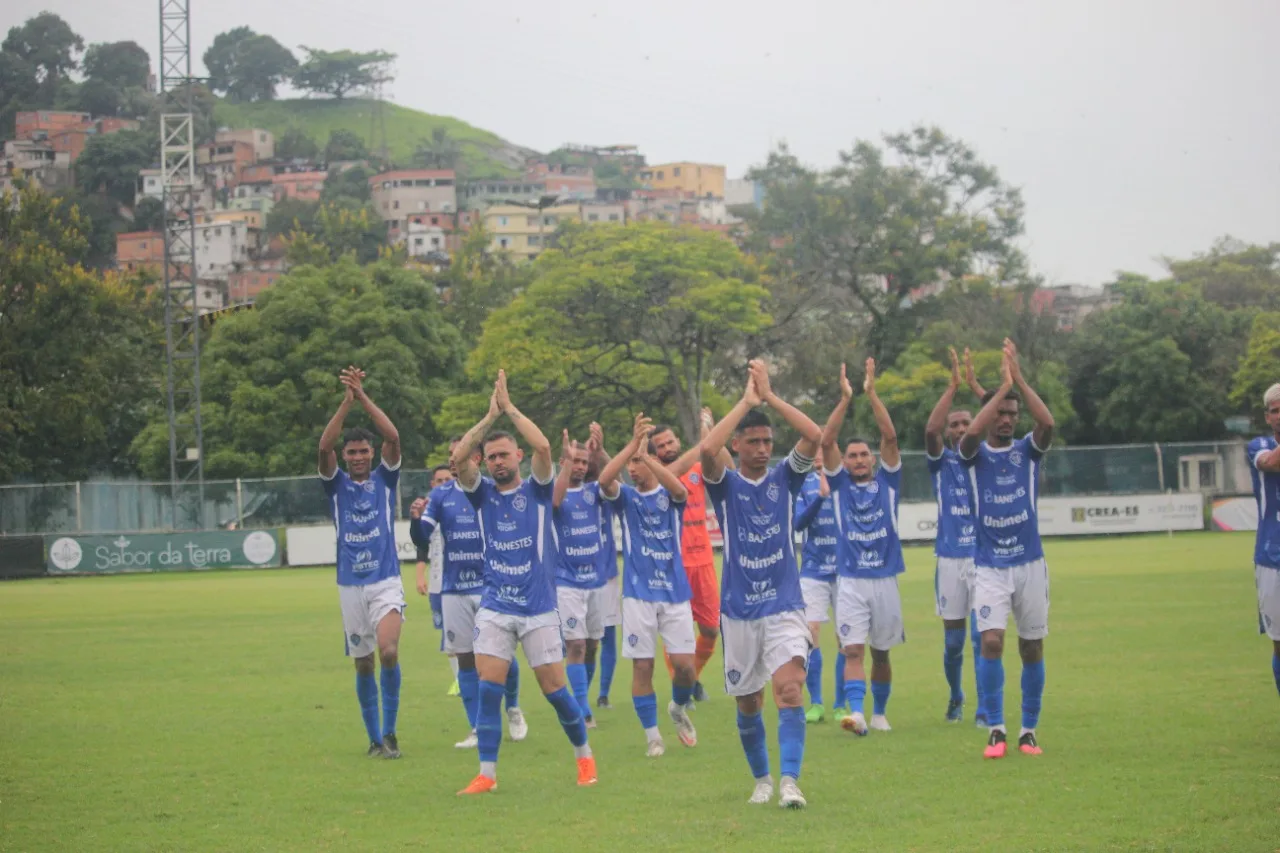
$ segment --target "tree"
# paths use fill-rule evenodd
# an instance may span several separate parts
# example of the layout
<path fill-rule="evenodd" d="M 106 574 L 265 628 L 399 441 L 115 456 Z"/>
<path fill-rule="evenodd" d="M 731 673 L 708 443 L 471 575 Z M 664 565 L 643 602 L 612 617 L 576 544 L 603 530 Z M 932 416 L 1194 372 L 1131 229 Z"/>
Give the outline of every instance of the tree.
<path fill-rule="evenodd" d="M 147 51 L 132 40 L 110 43 L 99 43 L 91 45 L 84 54 L 82 68 L 87 80 L 100 81 L 121 90 L 132 88 L 146 88 L 150 71 L 150 60 Z"/>
<path fill-rule="evenodd" d="M 589 419 L 611 414 L 616 424 L 638 408 L 650 413 L 674 412 L 685 435 L 698 435 L 699 413 L 713 358 L 744 342 L 745 336 L 764 327 L 771 320 L 760 308 L 768 292 L 757 283 L 759 268 L 721 235 L 656 222 L 623 226 L 569 227 L 561 230 L 556 248 L 545 251 L 536 264 L 535 281 L 508 306 L 493 312 L 484 323 L 484 333 L 468 364 L 474 379 L 492 377 L 500 367 L 510 371 L 513 396 L 518 392 L 522 407 L 545 428 L 580 427 Z"/>
<path fill-rule="evenodd" d="M 77 54 L 84 50 L 84 41 L 61 17 L 49 12 L 43 12 L 25 21 L 22 25 L 10 28 L 4 41 L 0 45 L 0 53 L 10 55 L 34 72 L 36 102 L 28 106 L 47 107 L 52 104 L 58 88 L 79 65 Z"/>
<path fill-rule="evenodd" d="M 318 50 L 302 46 L 308 57 L 297 67 L 293 77 L 293 83 L 297 88 L 320 94 L 328 94 L 339 100 L 354 90 L 372 87 L 375 83 L 388 82 L 394 79 L 388 68 L 396 55 L 383 51 L 355 52 L 350 50 L 328 51 Z"/>
<path fill-rule="evenodd" d="M 1205 299 L 1198 287 L 1170 282 L 1152 282 L 1141 276 L 1126 275 L 1113 285 L 1124 301 L 1109 311 L 1091 314 L 1071 339 L 1069 363 L 1072 380 L 1072 401 L 1081 419 L 1079 438 L 1087 444 L 1217 439 L 1225 434 L 1223 416 L 1232 410 L 1228 396 L 1236 366 L 1244 351 L 1250 317 L 1244 312 L 1231 312 Z"/>
<path fill-rule="evenodd" d="M 421 140 L 415 150 L 413 160 L 415 164 L 427 169 L 441 169 L 458 170 L 462 163 L 463 152 L 460 144 L 445 127 L 436 127 L 432 129 L 430 138 Z"/>
<path fill-rule="evenodd" d="M 1266 245 L 1250 245 L 1229 237 L 1223 237 L 1215 243 L 1209 252 L 1199 254 L 1189 260 L 1163 259 L 1175 281 L 1198 286 L 1208 300 L 1228 308 L 1256 307 L 1271 310 L 1280 309 L 1280 242 Z"/>
<path fill-rule="evenodd" d="M 202 358 L 204 402 L 202 410 L 207 477 L 279 476 L 312 473 L 319 434 L 342 398 L 337 373 L 351 363 L 368 371 L 365 387 L 398 427 L 407 466 L 424 464 L 428 450 L 442 439 L 435 417 L 460 375 L 463 352 L 458 334 L 441 319 L 434 291 L 421 276 L 391 261 L 363 267 L 346 258 L 333 265 L 297 267 L 258 297 L 255 309 L 226 316 L 213 327 Z M 167 423 L 160 412 L 134 442 L 144 476 L 165 476 L 168 469 Z"/>
<path fill-rule="evenodd" d="M 302 130 L 296 127 L 290 127 L 277 141 L 275 149 L 276 158 L 282 160 L 314 160 L 319 157 L 320 149 L 316 141 L 309 136 Z"/>
<path fill-rule="evenodd" d="M 336 262 L 349 254 L 359 263 L 371 263 L 380 257 L 386 247 L 386 228 L 369 206 L 350 199 L 340 199 L 333 202 L 321 202 L 316 209 L 314 217 L 309 226 L 296 228 L 289 235 L 288 259 L 291 265 L 313 264 L 322 265 Z"/>
<path fill-rule="evenodd" d="M 321 192 L 321 201 L 335 201 L 342 198 L 355 200 L 367 204 L 371 199 L 371 188 L 369 180 L 375 173 L 369 169 L 359 165 L 339 171 L 330 171 Z"/>
<path fill-rule="evenodd" d="M 33 188 L 23 189 L 18 206 L 0 202 L 0 482 L 34 479 L 44 481 L 81 479 L 95 473 L 122 472 L 130 468 L 127 453 L 130 441 L 145 421 L 147 406 L 156 396 L 158 356 L 157 342 L 163 339 L 155 308 L 138 281 L 113 274 L 96 275 L 79 266 L 88 252 L 80 212 Z"/>
<path fill-rule="evenodd" d="M 226 93 L 230 100 L 239 102 L 273 100 L 277 86 L 288 80 L 297 69 L 297 61 L 291 52 L 271 36 L 257 34 L 251 28 L 241 26 L 219 34 L 202 58 L 210 73 L 210 86 L 212 90 Z"/>
<path fill-rule="evenodd" d="M 1002 182 L 994 168 L 980 161 L 973 149 L 933 128 L 918 127 L 909 132 L 885 137 L 886 151 L 864 140 L 840 155 L 840 165 L 821 173 L 805 166 L 784 146 L 771 153 L 765 166 L 749 174 L 765 186 L 765 203 L 760 211 L 748 210 L 749 247 L 761 254 L 775 248 L 780 260 L 778 275 L 799 279 L 798 293 L 848 290 L 868 318 L 867 347 L 878 360 L 891 362 L 910 338 L 902 320 L 906 305 L 917 288 L 979 272 L 1001 283 L 1020 280 L 1025 274 L 1024 261 L 1012 242 L 1022 231 L 1023 206 L 1019 193 Z"/>
<path fill-rule="evenodd" d="M 150 196 L 146 196 L 137 200 L 133 208 L 133 219 L 130 228 L 135 231 L 162 231 L 165 226 L 163 203 L 160 199 Z"/>
<path fill-rule="evenodd" d="M 158 159 L 158 138 L 149 136 L 142 131 L 126 131 L 90 137 L 76 163 L 76 179 L 81 189 L 89 193 L 102 193 L 124 207 L 132 207 L 141 170 L 150 166 Z"/>
<path fill-rule="evenodd" d="M 533 277 L 533 267 L 515 265 L 506 253 L 490 251 L 491 237 L 480 220 L 466 235 L 459 250 L 451 257 L 449 266 L 435 276 L 434 283 L 444 296 L 444 316 L 458 329 L 464 341 L 478 341 L 481 337 L 485 321 L 490 314 L 510 304 L 517 294 L 528 286 Z"/>
<path fill-rule="evenodd" d="M 80 231 L 86 243 L 86 251 L 77 258 L 77 262 L 90 269 L 105 270 L 114 267 L 116 262 L 117 234 L 123 231 L 133 230 L 121 213 L 120 204 L 102 193 L 87 193 L 77 189 L 71 189 L 58 195 L 57 199 L 61 203 L 63 216 L 69 216 L 74 208 L 78 213 Z"/>
<path fill-rule="evenodd" d="M 320 203 L 296 198 L 285 198 L 274 205 L 267 217 L 266 232 L 269 237 L 286 236 L 294 231 L 311 232 L 314 228 L 315 217 Z"/>
<path fill-rule="evenodd" d="M 1263 312 L 1254 317 L 1245 355 L 1240 361 L 1232 380 L 1230 399 L 1237 410 L 1250 413 L 1255 426 L 1262 428 L 1264 424 L 1259 415 L 1263 410 L 1262 402 L 1265 391 L 1272 385 L 1280 381 L 1280 312 Z"/>
<path fill-rule="evenodd" d="M 346 128 L 340 128 L 331 131 L 323 153 L 326 162 L 359 160 L 366 159 L 369 155 L 364 139 L 358 134 Z"/>

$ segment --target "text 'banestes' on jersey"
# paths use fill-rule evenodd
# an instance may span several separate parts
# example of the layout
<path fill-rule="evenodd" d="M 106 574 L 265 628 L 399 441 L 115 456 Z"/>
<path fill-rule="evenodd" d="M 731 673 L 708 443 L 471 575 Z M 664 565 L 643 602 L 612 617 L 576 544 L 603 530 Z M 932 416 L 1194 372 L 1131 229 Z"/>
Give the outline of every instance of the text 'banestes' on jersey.
<path fill-rule="evenodd" d="M 1009 568 L 1042 559 L 1044 555 L 1038 527 L 1038 481 L 1043 450 L 1035 445 L 1033 435 L 1029 434 L 1005 447 L 993 448 L 985 441 L 980 444 L 972 457 L 962 459 L 969 469 L 970 485 L 973 494 L 977 533 L 975 566 L 991 568 Z"/>
<path fill-rule="evenodd" d="M 341 586 L 362 586 L 400 575 L 400 563 L 395 543 L 393 503 L 399 476 L 399 466 L 393 469 L 381 462 L 364 482 L 356 482 L 342 469 L 337 469 L 333 477 L 321 481 L 329 501 L 337 533 L 337 583 Z"/>
<path fill-rule="evenodd" d="M 683 565 L 679 547 L 684 504 L 674 501 L 662 485 L 644 493 L 630 485 L 620 484 L 617 497 L 611 501 L 621 520 L 624 563 L 623 584 L 623 597 L 655 602 L 676 603 L 690 601 L 691 590 Z"/>
<path fill-rule="evenodd" d="M 523 616 L 540 615 L 556 610 L 555 573 L 558 556 L 552 519 L 552 482 L 541 483 L 534 479 L 523 480 L 519 486 L 504 492 L 491 480 L 481 479 L 474 490 L 466 493 L 476 511 L 483 538 L 486 581 L 480 607 L 500 613 Z"/>

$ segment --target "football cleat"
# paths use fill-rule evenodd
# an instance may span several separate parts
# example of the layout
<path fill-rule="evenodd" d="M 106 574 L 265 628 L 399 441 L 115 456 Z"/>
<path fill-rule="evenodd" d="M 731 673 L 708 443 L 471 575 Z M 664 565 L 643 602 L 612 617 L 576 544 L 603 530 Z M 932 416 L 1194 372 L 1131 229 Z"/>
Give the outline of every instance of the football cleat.
<path fill-rule="evenodd" d="M 477 776 L 463 789 L 458 792 L 458 796 L 488 793 L 496 790 L 497 786 L 496 780 L 482 774 Z"/>
<path fill-rule="evenodd" d="M 688 747 L 694 747 L 697 743 L 696 730 L 685 708 L 671 701 L 668 706 L 668 713 L 671 719 L 676 726 L 678 736 L 682 744 Z"/>
<path fill-rule="evenodd" d="M 825 710 L 823 706 L 819 704 L 811 704 L 806 711 L 805 716 L 806 723 L 820 723 L 824 721 L 825 717 Z"/>
<path fill-rule="evenodd" d="M 663 739 L 660 738 L 648 741 L 646 755 L 650 758 L 662 757 L 665 753 L 665 745 Z"/>
<path fill-rule="evenodd" d="M 522 710 L 518 707 L 507 709 L 508 725 L 511 740 L 517 742 L 522 741 L 528 736 L 528 726 L 523 715 Z"/>
<path fill-rule="evenodd" d="M 780 783 L 780 794 L 779 803 L 780 807 L 790 809 L 803 809 L 808 803 L 798 787 L 796 780 L 790 777 L 782 776 Z"/>
<path fill-rule="evenodd" d="M 771 779 L 767 778 L 757 780 L 751 796 L 748 800 L 749 804 L 766 804 L 772 800 L 774 789 Z"/>
<path fill-rule="evenodd" d="M 957 723 L 963 720 L 963 708 L 964 704 L 963 700 L 958 700 L 951 699 L 948 704 L 945 717 L 946 722 Z"/>
<path fill-rule="evenodd" d="M 381 743 L 371 742 L 366 754 L 369 758 L 379 758 L 383 757 L 383 748 Z"/>
<path fill-rule="evenodd" d="M 866 736 L 868 729 L 864 715 L 860 712 L 853 712 L 841 720 L 841 726 L 844 731 L 850 732 L 858 736 Z"/>
<path fill-rule="evenodd" d="M 607 695 L 602 695 L 597 699 L 596 707 L 600 709 L 611 710 L 613 707 Z"/>
<path fill-rule="evenodd" d="M 384 734 L 382 749 L 383 756 L 387 759 L 399 759 L 401 756 L 396 735 L 393 733 Z"/>
<path fill-rule="evenodd" d="M 478 746 L 478 737 L 476 732 L 472 731 L 461 741 L 455 743 L 455 748 L 460 749 L 476 749 Z"/>
<path fill-rule="evenodd" d="M 1018 742 L 1019 751 L 1028 755 L 1041 755 L 1043 751 L 1039 746 L 1034 731 L 1028 731 L 1021 735 Z"/>
<path fill-rule="evenodd" d="M 984 751 L 984 758 L 989 759 L 997 759 L 1005 757 L 1007 749 L 1007 737 L 1005 731 L 998 729 L 992 729 L 990 733 L 988 743 Z"/>
<path fill-rule="evenodd" d="M 578 770 L 577 783 L 580 786 L 588 786 L 596 784 L 598 780 L 595 760 L 593 756 L 590 756 L 577 759 L 577 766 Z"/>

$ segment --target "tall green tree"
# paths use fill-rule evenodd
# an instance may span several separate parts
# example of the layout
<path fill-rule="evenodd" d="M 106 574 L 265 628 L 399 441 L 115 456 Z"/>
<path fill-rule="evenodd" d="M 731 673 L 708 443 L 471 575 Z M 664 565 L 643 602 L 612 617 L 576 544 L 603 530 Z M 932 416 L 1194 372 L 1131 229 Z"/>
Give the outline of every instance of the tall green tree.
<path fill-rule="evenodd" d="M 434 127 L 429 138 L 421 140 L 416 147 L 413 157 L 414 164 L 427 169 L 448 169 L 457 170 L 463 165 L 463 152 L 461 143 L 449 133 L 446 127 Z"/>
<path fill-rule="evenodd" d="M 0 482 L 73 480 L 99 473 L 121 473 L 131 468 L 128 452 L 131 440 L 145 422 L 149 404 L 156 398 L 161 332 L 154 303 L 149 302 L 140 281 L 111 274 L 97 275 L 79 265 L 89 252 L 80 211 L 32 188 L 23 190 L 16 206 L 0 199 Z"/>
<path fill-rule="evenodd" d="M 489 315 L 479 345 L 469 359 L 469 373 L 480 383 L 506 368 L 523 410 L 547 428 L 580 427 L 590 419 L 611 415 L 615 424 L 636 410 L 674 413 L 685 435 L 697 435 L 699 414 L 713 362 L 771 321 L 761 308 L 768 291 L 758 283 L 759 268 L 732 243 L 720 235 L 653 222 L 622 226 L 570 227 L 561 230 L 556 248 L 548 250 L 537 260 L 534 282 L 507 306 Z M 459 425 L 483 411 L 454 411 Z M 482 409 L 484 400 L 461 400 L 459 407 Z"/>
<path fill-rule="evenodd" d="M 100 81 L 122 90 L 133 88 L 146 88 L 150 72 L 150 58 L 146 50 L 132 40 L 109 43 L 97 43 L 89 46 L 84 55 L 82 69 L 87 79 Z"/>
<path fill-rule="evenodd" d="M 224 92 L 230 100 L 242 102 L 273 100 L 279 85 L 289 80 L 298 67 L 297 60 L 290 51 L 271 36 L 255 33 L 251 28 L 242 26 L 217 35 L 210 47 L 203 55 L 203 60 L 210 73 L 210 88 L 217 92 Z"/>
<path fill-rule="evenodd" d="M 79 68 L 79 55 L 84 49 L 84 41 L 60 16 L 49 12 L 43 12 L 25 21 L 22 25 L 10 28 L 5 39 L 0 45 L 0 52 L 12 57 L 24 66 L 34 74 L 36 103 L 28 104 L 29 107 L 48 107 L 52 105 L 58 86 L 68 80 L 68 75 Z"/>
<path fill-rule="evenodd" d="M 323 153 L 324 159 L 329 162 L 336 161 L 345 161 L 365 159 L 369 156 L 369 152 L 362 136 L 348 128 L 339 128 L 331 131 Z"/>
<path fill-rule="evenodd" d="M 330 171 L 321 192 L 321 201 L 335 201 L 342 198 L 351 199 L 367 204 L 371 199 L 371 188 L 369 180 L 375 173 L 370 169 L 357 165 L 340 171 Z"/>
<path fill-rule="evenodd" d="M 90 193 L 102 193 L 120 205 L 133 207 L 140 171 L 154 163 L 159 153 L 158 137 L 150 137 L 143 131 L 121 131 L 117 133 L 91 136 L 76 163 L 76 178 L 81 190 Z"/>
<path fill-rule="evenodd" d="M 477 341 L 481 338 L 485 321 L 490 314 L 509 305 L 518 293 L 528 287 L 534 276 L 534 266 L 514 264 L 507 253 L 490 251 L 491 235 L 480 221 L 466 234 L 459 250 L 452 255 L 449 266 L 435 276 L 434 283 L 443 295 L 445 317 L 455 326 L 466 341 Z"/>
<path fill-rule="evenodd" d="M 354 363 L 369 372 L 364 386 L 397 425 L 407 466 L 423 465 L 429 450 L 443 439 L 435 418 L 460 375 L 464 353 L 457 333 L 441 318 L 434 289 L 420 275 L 390 261 L 361 267 L 348 257 L 333 265 L 297 267 L 258 297 L 255 309 L 226 316 L 213 327 L 202 358 L 204 401 L 202 409 L 207 477 L 283 476 L 313 473 L 317 440 L 343 395 L 337 377 L 342 368 Z M 165 476 L 168 469 L 167 424 L 161 412 L 133 442 L 144 476 Z M 355 415 L 347 424 L 358 425 Z"/>
<path fill-rule="evenodd" d="M 1249 413 L 1256 427 L 1264 427 L 1262 403 L 1265 392 L 1270 386 L 1280 381 L 1280 312 L 1262 312 L 1254 317 L 1245 353 L 1237 367 L 1232 380 L 1230 396 L 1231 403 L 1240 411 Z"/>
<path fill-rule="evenodd" d="M 1163 259 L 1174 280 L 1199 287 L 1208 300 L 1228 308 L 1261 308 L 1267 310 L 1280 309 L 1280 242 L 1263 245 L 1253 245 L 1225 236 L 1214 243 L 1209 251 L 1185 260 L 1167 258 Z"/>
<path fill-rule="evenodd" d="M 349 50 L 325 51 L 302 46 L 306 57 L 293 74 L 293 83 L 297 88 L 319 94 L 328 94 L 339 100 L 354 91 L 366 89 L 377 83 L 391 82 L 394 78 L 389 69 L 390 64 L 395 58 L 395 54 L 383 51 L 357 52 Z"/>
<path fill-rule="evenodd" d="M 332 202 L 321 202 L 316 209 L 314 218 L 306 228 L 297 227 L 289 233 L 288 261 L 293 265 L 310 264 L 328 264 L 348 256 L 360 263 L 370 263 L 377 259 L 386 251 L 386 228 L 369 206 L 350 199 L 339 199 Z"/>
<path fill-rule="evenodd" d="M 301 129 L 296 127 L 290 127 L 276 140 L 275 153 L 277 159 L 286 160 L 300 159 L 305 160 L 317 160 L 321 152 L 318 143 Z"/>

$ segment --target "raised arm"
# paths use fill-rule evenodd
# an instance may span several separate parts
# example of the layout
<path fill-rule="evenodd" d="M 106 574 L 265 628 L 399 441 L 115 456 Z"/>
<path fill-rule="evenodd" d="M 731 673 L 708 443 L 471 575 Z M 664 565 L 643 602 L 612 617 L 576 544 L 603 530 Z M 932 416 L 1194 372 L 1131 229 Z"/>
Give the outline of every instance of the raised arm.
<path fill-rule="evenodd" d="M 636 457 L 647 466 L 649 470 L 653 473 L 662 487 L 666 489 L 673 501 L 679 503 L 685 502 L 688 497 L 687 489 L 676 475 L 648 452 L 648 436 L 646 432 L 644 440 L 639 442 L 635 453 Z"/>
<path fill-rule="evenodd" d="M 592 422 L 589 427 L 589 437 L 587 448 L 591 459 L 596 466 L 597 471 L 601 471 L 608 464 L 610 457 L 604 447 L 604 438 L 602 426 L 597 422 Z"/>
<path fill-rule="evenodd" d="M 966 383 L 971 390 L 980 401 L 985 396 L 986 391 L 977 379 L 974 364 L 970 350 L 967 346 L 964 351 L 964 356 L 966 376 Z"/>
<path fill-rule="evenodd" d="M 1259 451 L 1250 461 L 1258 471 L 1266 473 L 1280 473 L 1280 445 L 1275 448 L 1268 451 L 1267 450 Z"/>
<path fill-rule="evenodd" d="M 795 532 L 801 532 L 807 529 L 820 514 L 823 502 L 831 493 L 825 475 L 821 470 L 815 473 L 819 479 L 819 486 L 817 492 L 811 492 L 806 488 L 797 499 L 800 507 L 794 516 L 793 525 Z"/>
<path fill-rule="evenodd" d="M 822 464 L 823 470 L 836 471 L 841 465 L 841 454 L 838 444 L 839 435 L 849 406 L 852 400 L 853 390 L 847 375 L 846 365 L 842 363 L 840 377 L 841 398 L 828 418 L 822 433 L 821 448 L 823 457 Z"/>
<path fill-rule="evenodd" d="M 511 401 L 507 389 L 506 372 L 500 369 L 496 388 L 499 406 L 510 419 L 517 430 L 529 445 L 532 451 L 531 471 L 535 480 L 544 484 L 550 482 L 554 472 L 551 444 L 539 428 L 518 410 Z"/>
<path fill-rule="evenodd" d="M 987 430 L 997 417 L 1000 404 L 1012 389 L 1013 384 L 1007 352 L 1002 356 L 1001 371 L 1001 384 L 993 396 L 982 408 L 974 418 L 962 439 L 958 449 L 962 458 L 973 458 Z"/>
<path fill-rule="evenodd" d="M 401 460 L 401 449 L 398 431 L 387 415 L 377 406 L 363 389 L 362 382 L 366 375 L 364 371 L 350 365 L 343 373 L 342 380 L 352 391 L 355 399 L 364 408 L 382 439 L 381 458 L 388 468 L 394 469 L 399 467 Z"/>
<path fill-rule="evenodd" d="M 823 431 L 803 412 L 781 399 L 771 388 L 767 364 L 762 360 L 757 359 L 750 362 L 750 368 L 752 379 L 763 402 L 780 414 L 783 418 L 800 436 L 795 449 L 802 456 L 812 459 L 816 456 L 822 440 Z"/>
<path fill-rule="evenodd" d="M 318 472 L 323 479 L 328 480 L 333 478 L 337 469 L 337 461 L 335 446 L 341 436 L 344 422 L 354 402 L 354 396 L 351 388 L 344 383 L 344 397 L 337 410 L 325 428 L 319 441 L 318 456 Z"/>
<path fill-rule="evenodd" d="M 878 396 L 875 385 L 875 371 L 876 367 L 874 359 L 868 358 L 865 365 L 864 391 L 868 397 L 880 436 L 880 445 L 879 449 L 881 462 L 886 468 L 893 469 L 898 467 L 900 460 L 900 452 L 895 428 L 887 409 Z"/>
<path fill-rule="evenodd" d="M 459 483 L 465 491 L 474 491 L 480 479 L 480 472 L 474 460 L 474 453 L 476 448 L 487 434 L 500 415 L 496 389 L 491 396 L 489 409 L 486 415 L 461 438 L 454 447 L 450 460 L 456 470 Z"/>
<path fill-rule="evenodd" d="M 729 438 L 748 411 L 762 403 L 761 398 L 755 387 L 754 380 L 749 377 L 742 397 L 724 418 L 711 429 L 706 438 L 699 443 L 704 480 L 716 483 L 723 478 L 725 467 L 720 461 L 720 454 Z"/>
<path fill-rule="evenodd" d="M 1031 415 L 1036 424 L 1033 434 L 1034 444 L 1042 451 L 1047 451 L 1052 443 L 1055 426 L 1055 421 L 1047 406 L 1025 380 L 1022 374 L 1015 344 L 1007 337 L 1004 342 L 1004 349 L 1009 361 L 1011 376 Z"/>
<path fill-rule="evenodd" d="M 598 479 L 599 487 L 603 495 L 611 499 L 616 497 L 618 493 L 618 480 L 624 467 L 637 450 L 642 441 L 647 441 L 651 427 L 649 419 L 641 412 L 635 416 L 633 435 L 631 440 L 618 454 L 609 461 L 601 472 Z"/>
<path fill-rule="evenodd" d="M 559 471 L 554 484 L 552 501 L 554 509 L 559 509 L 569 488 L 572 472 L 574 442 L 570 439 L 568 430 L 564 430 L 562 436 L 562 445 Z"/>
<path fill-rule="evenodd" d="M 958 360 L 955 348 L 948 348 L 952 368 L 950 382 L 928 417 L 925 428 L 925 442 L 927 455 L 933 460 L 940 457 L 944 448 L 944 432 L 947 420 L 955 395 L 960 383 L 960 377 Z"/>
<path fill-rule="evenodd" d="M 700 419 L 699 442 L 684 453 L 670 466 L 670 470 L 678 477 L 684 476 L 701 458 L 701 442 L 707 438 L 715 424 L 714 416 L 708 407 L 702 407 Z M 718 456 L 721 464 L 725 469 L 732 469 L 734 465 L 732 456 L 726 446 L 722 447 Z"/>

